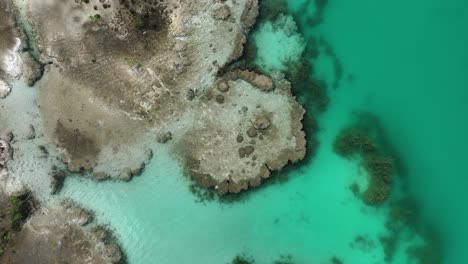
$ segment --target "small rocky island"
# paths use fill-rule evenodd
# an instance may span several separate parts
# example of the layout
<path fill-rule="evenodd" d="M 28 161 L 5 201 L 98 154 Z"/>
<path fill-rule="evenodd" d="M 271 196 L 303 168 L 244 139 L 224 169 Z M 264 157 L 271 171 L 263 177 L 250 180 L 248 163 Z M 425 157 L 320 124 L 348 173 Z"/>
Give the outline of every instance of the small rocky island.
<path fill-rule="evenodd" d="M 118 0 L 33 1 L 5 0 L 0 3 L 0 152 L 0 191 L 2 203 L 8 208 L 8 199 L 29 192 L 36 201 L 13 239 L 4 248 L 15 248 L 17 255 L 6 252 L 2 258 L 24 264 L 25 257 L 36 256 L 48 261 L 60 261 L 63 254 L 93 259 L 95 263 L 117 263 L 123 259 L 116 243 L 103 243 L 103 235 L 86 227 L 78 207 L 50 201 L 60 189 L 67 173 L 81 173 L 102 181 L 111 179 L 129 181 L 134 175 L 140 175 L 146 165 L 161 148 L 168 148 L 186 169 L 188 175 L 206 188 L 212 188 L 220 194 L 235 193 L 260 185 L 271 173 L 305 157 L 306 141 L 302 121 L 305 112 L 291 93 L 291 85 L 280 72 L 259 73 L 228 66 L 242 55 L 248 32 L 254 24 L 259 11 L 258 0 L 210 0 L 192 1 L 170 0 Z M 63 241 L 79 241 L 79 248 Z M 59 243 L 52 250 L 47 246 L 43 243 Z M 42 231 L 48 236 L 38 236 Z"/>

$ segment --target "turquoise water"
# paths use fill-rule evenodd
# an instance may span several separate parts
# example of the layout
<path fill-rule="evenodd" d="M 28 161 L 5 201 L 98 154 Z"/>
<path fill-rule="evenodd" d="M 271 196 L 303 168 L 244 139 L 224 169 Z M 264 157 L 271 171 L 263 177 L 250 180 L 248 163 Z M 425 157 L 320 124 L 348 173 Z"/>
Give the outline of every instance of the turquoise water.
<path fill-rule="evenodd" d="M 244 201 L 230 204 L 216 202 L 198 203 L 189 189 L 189 184 L 178 164 L 165 150 L 154 149 L 156 156 L 143 175 L 128 183 L 97 183 L 79 178 L 69 178 L 61 195 L 71 198 L 96 211 L 100 222 L 110 224 L 115 230 L 128 256 L 129 263 L 229 263 L 237 254 L 245 254 L 255 259 L 257 263 L 271 263 L 282 255 L 290 255 L 295 263 L 329 263 L 334 255 L 345 263 L 385 263 L 379 237 L 387 233 L 385 222 L 388 211 L 388 204 L 377 208 L 364 205 L 349 189 L 351 183 L 365 180 L 366 174 L 357 163 L 341 158 L 332 152 L 332 143 L 340 129 L 349 123 L 352 113 L 356 111 L 371 112 L 379 118 L 393 147 L 407 166 L 405 176 L 396 181 L 408 187 L 400 192 L 415 198 L 422 212 L 421 224 L 432 224 L 440 233 L 445 264 L 468 263 L 468 211 L 467 207 L 468 165 L 468 49 L 468 3 L 460 0 L 403 1 L 331 0 L 325 10 L 323 23 L 318 27 L 307 27 L 305 22 L 314 11 L 313 5 L 305 9 L 302 1 L 289 0 L 289 11 L 293 12 L 306 39 L 313 35 L 322 36 L 332 47 L 344 70 L 344 75 L 337 89 L 329 88 L 330 102 L 328 110 L 319 116 L 320 130 L 318 138 L 320 145 L 313 161 L 290 173 L 288 181 L 269 185 L 253 192 Z M 316 75 L 332 83 L 334 77 L 331 59 L 322 55 L 315 64 Z M 418 238 L 403 236 L 392 263 L 411 263 L 405 252 L 407 245 L 417 243 Z M 352 244 L 357 236 L 366 237 L 366 243 Z"/>

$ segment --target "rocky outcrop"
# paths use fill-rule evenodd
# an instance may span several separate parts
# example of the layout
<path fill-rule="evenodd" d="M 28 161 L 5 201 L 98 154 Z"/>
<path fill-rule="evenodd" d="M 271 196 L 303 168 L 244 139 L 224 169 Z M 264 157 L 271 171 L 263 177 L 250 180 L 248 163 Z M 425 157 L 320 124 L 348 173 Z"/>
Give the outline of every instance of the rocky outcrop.
<path fill-rule="evenodd" d="M 214 187 L 220 194 L 231 193 L 237 193 L 248 188 L 260 185 L 263 179 L 270 177 L 271 171 L 280 170 L 290 162 L 295 162 L 305 157 L 305 134 L 302 130 L 302 121 L 304 110 L 295 100 L 291 93 L 289 82 L 283 79 L 273 80 L 269 77 L 246 71 L 235 71 L 225 75 L 213 87 L 211 96 L 206 96 L 200 102 L 196 121 L 197 125 L 190 128 L 177 145 L 177 151 L 186 166 L 188 173 L 204 187 Z M 222 93 L 224 100 L 222 104 L 216 99 Z M 266 82 L 270 88 L 266 89 Z"/>
<path fill-rule="evenodd" d="M 89 227 L 92 220 L 91 214 L 84 209 L 71 205 L 62 205 L 51 207 L 43 207 L 36 211 L 24 225 L 21 231 L 17 232 L 14 237 L 5 248 L 3 253 L 0 257 L 0 263 L 31 263 L 32 258 L 37 263 L 83 263 L 84 259 L 88 263 L 105 264 L 118 263 L 122 260 L 123 255 L 116 241 L 107 230 L 99 226 L 93 227 Z"/>

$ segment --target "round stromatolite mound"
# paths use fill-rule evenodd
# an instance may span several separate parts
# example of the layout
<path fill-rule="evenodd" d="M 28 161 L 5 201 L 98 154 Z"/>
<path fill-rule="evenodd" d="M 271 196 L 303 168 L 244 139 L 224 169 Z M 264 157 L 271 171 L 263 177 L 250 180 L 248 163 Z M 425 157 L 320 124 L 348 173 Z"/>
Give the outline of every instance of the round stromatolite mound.
<path fill-rule="evenodd" d="M 262 130 L 268 129 L 269 128 L 271 124 L 270 120 L 267 116 L 263 115 L 257 117 L 254 123 L 254 127 L 257 129 Z"/>
<path fill-rule="evenodd" d="M 2 80 L 0 80 L 0 99 L 4 99 L 5 98 L 10 94 L 11 90 L 11 89 L 10 85 L 6 82 Z"/>
<path fill-rule="evenodd" d="M 225 99 L 226 98 L 222 95 L 220 94 L 215 97 L 217 98 L 215 98 L 217 103 L 222 104 L 224 103 Z"/>
<path fill-rule="evenodd" d="M 226 20 L 230 17 L 231 13 L 230 8 L 226 5 L 222 5 L 214 10 L 213 14 L 213 18 L 217 20 Z"/>
<path fill-rule="evenodd" d="M 12 148 L 11 148 L 9 143 L 8 142 L 4 140 L 0 140 L 0 161 L 6 162 L 12 158 L 13 152 Z"/>
<path fill-rule="evenodd" d="M 248 145 L 250 146 L 247 146 L 244 148 L 246 156 L 250 156 L 255 150 L 254 146 Z"/>
<path fill-rule="evenodd" d="M 256 127 L 250 127 L 247 131 L 247 135 L 251 138 L 252 138 L 256 137 L 258 133 L 256 129 L 254 128 Z"/>
<path fill-rule="evenodd" d="M 220 80 L 219 82 L 218 80 L 217 87 L 218 91 L 219 91 L 223 93 L 227 92 L 229 89 L 229 84 L 224 80 Z"/>

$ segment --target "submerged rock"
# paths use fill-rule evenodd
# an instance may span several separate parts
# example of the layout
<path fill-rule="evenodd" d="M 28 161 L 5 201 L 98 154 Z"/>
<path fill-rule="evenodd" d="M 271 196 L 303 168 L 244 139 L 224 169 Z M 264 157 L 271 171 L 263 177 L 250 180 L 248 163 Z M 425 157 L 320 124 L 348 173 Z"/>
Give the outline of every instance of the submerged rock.
<path fill-rule="evenodd" d="M 257 117 L 254 123 L 254 127 L 257 129 L 262 130 L 268 129 L 269 128 L 271 124 L 270 120 L 267 116 L 263 115 Z"/>
<path fill-rule="evenodd" d="M 171 140 L 172 138 L 172 133 L 170 132 L 166 132 L 159 134 L 157 137 L 157 142 L 160 143 L 164 144 Z"/>
<path fill-rule="evenodd" d="M 353 187 L 354 192 L 368 205 L 382 205 L 389 197 L 393 188 L 393 179 L 395 171 L 395 162 L 391 152 L 384 147 L 387 141 L 383 136 L 385 134 L 376 117 L 370 114 L 362 113 L 355 114 L 356 120 L 353 120 L 352 124 L 342 129 L 334 141 L 333 148 L 336 153 L 341 156 L 350 159 L 359 158 L 361 164 L 368 174 L 368 181 L 367 188 L 360 194 L 358 186 Z"/>
<path fill-rule="evenodd" d="M 36 133 L 35 129 L 33 125 L 29 125 L 28 128 L 26 135 L 26 139 L 30 140 L 35 138 L 36 137 Z"/>
<path fill-rule="evenodd" d="M 60 170 L 53 170 L 51 174 L 51 194 L 54 195 L 58 193 L 63 187 L 64 181 L 66 177 L 66 173 L 64 171 Z"/>
<path fill-rule="evenodd" d="M 224 96 L 219 94 L 219 96 L 218 94 L 215 98 L 217 103 L 218 102 L 219 104 L 223 104 L 225 100 L 225 97 Z"/>
<path fill-rule="evenodd" d="M 256 45 L 263 48 L 257 50 L 256 56 L 254 62 L 257 65 L 267 72 L 275 70 L 284 71 L 288 69 L 288 64 L 293 63 L 299 63 L 306 46 L 306 42 L 302 36 L 298 31 L 296 23 L 292 15 L 279 14 L 274 21 L 267 21 L 259 25 L 259 28 L 254 37 Z M 282 43 L 280 49 L 270 43 Z"/>

